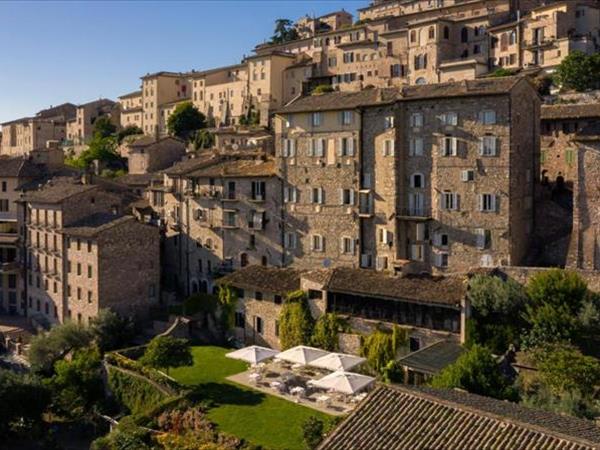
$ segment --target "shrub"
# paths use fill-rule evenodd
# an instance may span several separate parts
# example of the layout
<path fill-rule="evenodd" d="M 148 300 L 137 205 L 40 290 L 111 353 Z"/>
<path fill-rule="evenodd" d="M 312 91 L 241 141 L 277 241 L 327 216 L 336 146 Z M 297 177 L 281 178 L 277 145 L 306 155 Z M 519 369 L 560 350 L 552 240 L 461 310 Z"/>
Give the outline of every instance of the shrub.
<path fill-rule="evenodd" d="M 314 323 L 308 304 L 306 294 L 302 291 L 295 291 L 288 295 L 280 313 L 279 320 L 279 334 L 281 345 L 283 350 L 299 345 L 306 345 L 310 344 Z"/>
<path fill-rule="evenodd" d="M 193 358 L 186 339 L 179 339 L 169 336 L 157 336 L 151 340 L 143 355 L 140 359 L 140 364 L 157 369 L 165 368 L 168 374 L 169 369 L 174 367 L 189 366 L 193 365 Z"/>
<path fill-rule="evenodd" d="M 312 95 L 319 95 L 327 93 L 330 93 L 334 91 L 334 88 L 330 85 L 324 84 L 316 86 L 312 91 Z"/>
<path fill-rule="evenodd" d="M 308 450 L 312 450 L 316 449 L 323 438 L 324 433 L 325 425 L 323 421 L 314 416 L 310 416 L 302 425 L 303 440 L 305 445 Z"/>
<path fill-rule="evenodd" d="M 395 360 L 397 353 L 401 347 L 406 344 L 408 337 L 406 330 L 394 325 L 391 331 L 383 329 L 378 329 L 369 335 L 361 339 L 361 355 L 366 358 L 369 365 L 377 374 L 383 374 L 385 369 L 391 361 Z"/>
<path fill-rule="evenodd" d="M 312 345 L 319 348 L 329 351 L 337 351 L 339 348 L 339 332 L 343 325 L 342 320 L 335 313 L 327 313 L 323 315 L 316 321 L 312 338 Z"/>

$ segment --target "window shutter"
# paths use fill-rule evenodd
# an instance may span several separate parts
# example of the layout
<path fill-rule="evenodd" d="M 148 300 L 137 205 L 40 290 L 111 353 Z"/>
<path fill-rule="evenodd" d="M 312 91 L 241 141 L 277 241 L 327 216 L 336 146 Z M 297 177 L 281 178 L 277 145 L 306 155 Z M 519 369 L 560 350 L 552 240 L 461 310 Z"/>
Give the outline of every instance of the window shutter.
<path fill-rule="evenodd" d="M 452 137 L 454 138 L 451 138 L 451 154 L 452 156 L 456 156 L 458 152 L 458 140 L 456 137 Z"/>
<path fill-rule="evenodd" d="M 316 141 L 313 137 L 313 139 L 311 139 L 310 144 L 308 151 L 308 156 L 314 156 L 315 154 Z"/>
<path fill-rule="evenodd" d="M 284 202 L 286 203 L 290 202 L 290 188 L 288 187 L 287 186 L 284 190 Z"/>
<path fill-rule="evenodd" d="M 319 156 L 322 157 L 324 156 L 325 149 L 326 149 L 327 142 L 323 137 L 321 140 L 320 138 L 319 152 Z"/>
<path fill-rule="evenodd" d="M 441 235 L 439 233 L 435 233 L 434 236 L 434 245 L 437 246 L 441 246 Z"/>
<path fill-rule="evenodd" d="M 352 138 L 350 138 L 348 142 L 348 156 L 354 156 L 354 148 L 355 140 Z"/>
<path fill-rule="evenodd" d="M 393 156 L 395 155 L 395 140 L 390 140 L 390 155 Z"/>
<path fill-rule="evenodd" d="M 499 209 L 499 197 L 496 195 L 492 195 L 492 211 L 497 212 Z"/>
<path fill-rule="evenodd" d="M 454 210 L 457 210 L 457 212 L 460 208 L 460 195 L 455 193 L 454 195 L 453 193 L 454 199 Z"/>
<path fill-rule="evenodd" d="M 423 154 L 423 139 L 421 138 L 417 138 L 415 142 L 416 147 L 415 150 L 415 154 L 420 156 L 421 155 Z"/>
<path fill-rule="evenodd" d="M 499 152 L 499 138 L 495 137 L 492 140 L 493 151 L 492 152 L 493 156 L 497 156 Z"/>
<path fill-rule="evenodd" d="M 478 120 L 480 123 L 484 123 L 485 121 L 485 113 L 484 111 L 480 111 L 478 114 Z"/>
<path fill-rule="evenodd" d="M 409 156 L 415 156 L 416 152 L 416 139 L 411 139 L 409 142 Z"/>
<path fill-rule="evenodd" d="M 479 194 L 478 197 L 478 209 L 479 211 L 483 211 L 484 203 L 484 198 L 483 194 Z"/>
<path fill-rule="evenodd" d="M 318 199 L 320 204 L 324 203 L 324 192 L 322 187 L 319 187 L 318 190 Z"/>
<path fill-rule="evenodd" d="M 341 138 L 339 138 L 337 144 L 337 156 L 342 156 L 343 154 L 343 139 Z"/>
<path fill-rule="evenodd" d="M 339 189 L 339 199 L 340 205 L 343 205 L 344 203 L 344 189 Z"/>
<path fill-rule="evenodd" d="M 480 156 L 484 156 L 485 152 L 484 150 L 485 148 L 485 138 L 481 137 L 483 138 L 480 138 L 479 147 L 479 154 Z"/>
<path fill-rule="evenodd" d="M 287 155 L 292 157 L 295 156 L 296 148 L 296 143 L 295 139 L 291 139 L 293 140 L 290 140 L 290 148 L 289 155 Z"/>
<path fill-rule="evenodd" d="M 351 189 L 350 192 L 350 204 L 353 205 L 355 204 L 355 194 L 353 189 Z"/>

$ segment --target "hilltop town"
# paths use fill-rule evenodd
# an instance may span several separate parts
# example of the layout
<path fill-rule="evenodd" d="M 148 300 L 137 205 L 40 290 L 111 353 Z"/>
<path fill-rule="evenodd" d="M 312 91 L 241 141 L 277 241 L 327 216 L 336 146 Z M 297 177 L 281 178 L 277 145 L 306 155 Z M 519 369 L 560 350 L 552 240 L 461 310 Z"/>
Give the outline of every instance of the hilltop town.
<path fill-rule="evenodd" d="M 118 423 L 126 415 L 140 419 L 136 425 L 156 433 L 137 437 L 149 448 L 232 448 L 421 449 L 600 449 L 598 390 L 600 383 L 600 253 L 598 247 L 600 196 L 600 9 L 599 1 L 485 0 L 374 0 L 353 15 L 343 9 L 323 16 L 277 21 L 274 37 L 257 45 L 237 65 L 201 70 L 149 73 L 123 87 L 123 96 L 79 104 L 75 100 L 0 124 L 0 346 L 5 352 L 2 366 L 50 378 L 60 395 L 50 403 L 52 413 L 80 422 L 107 421 L 117 429 L 95 443 L 97 449 L 116 449 L 119 433 L 136 435 Z M 226 397 L 258 395 L 279 398 L 255 401 L 255 417 L 276 415 L 265 403 L 279 401 L 291 411 L 277 420 L 296 431 L 272 439 L 229 422 L 221 409 Z M 357 360 L 356 381 L 365 376 L 364 394 L 327 389 L 308 395 L 319 370 L 306 368 L 329 352 L 339 352 L 343 377 L 345 358 Z M 170 434 L 192 437 L 173 425 L 182 418 L 162 407 L 176 398 L 190 408 L 186 420 L 211 429 L 189 447 L 167 446 Z M 73 392 L 63 373 L 78 360 L 94 359 L 97 370 Z M 120 407 L 105 408 L 102 392 L 82 394 L 81 386 L 102 382 Z M 152 355 L 163 339 L 172 341 L 166 355 L 186 354 L 172 364 Z M 0 431 L 15 440 L 27 414 L 20 414 Z M 195 371 L 223 365 L 227 369 L 200 376 L 220 388 L 201 388 Z M 263 352 L 259 361 L 228 353 L 233 347 Z M 569 74 L 578 64 L 592 66 L 590 80 Z M 245 411 L 233 409 L 231 418 L 249 420 Z M 234 366 L 225 354 L 253 365 Z M 6 384 L 22 382 L 3 374 Z M 485 387 L 473 380 L 491 377 Z M 332 416 L 343 417 L 334 427 Z"/>

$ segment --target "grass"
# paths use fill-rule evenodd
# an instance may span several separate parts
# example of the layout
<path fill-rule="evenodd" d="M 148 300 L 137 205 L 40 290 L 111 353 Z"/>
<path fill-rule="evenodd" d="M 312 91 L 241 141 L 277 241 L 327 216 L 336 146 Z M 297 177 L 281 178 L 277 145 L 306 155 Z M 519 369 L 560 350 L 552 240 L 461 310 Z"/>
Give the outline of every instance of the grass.
<path fill-rule="evenodd" d="M 218 425 L 220 430 L 269 449 L 281 449 L 298 450 L 303 448 L 301 424 L 312 415 L 328 421 L 333 417 L 277 397 L 235 384 L 226 380 L 228 376 L 247 370 L 247 365 L 243 362 L 230 359 L 223 356 L 230 350 L 219 347 L 209 346 L 192 347 L 194 366 L 173 369 L 170 375 L 183 384 L 196 387 L 199 398 L 206 399 L 215 404 L 208 412 L 210 419 Z"/>

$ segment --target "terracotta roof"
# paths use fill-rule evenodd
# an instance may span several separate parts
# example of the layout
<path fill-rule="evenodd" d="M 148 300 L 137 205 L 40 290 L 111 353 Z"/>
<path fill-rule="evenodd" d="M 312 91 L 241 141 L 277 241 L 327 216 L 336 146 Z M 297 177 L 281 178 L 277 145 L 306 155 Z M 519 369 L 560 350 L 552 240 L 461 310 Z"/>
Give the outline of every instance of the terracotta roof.
<path fill-rule="evenodd" d="M 41 176 L 42 172 L 39 167 L 27 159 L 18 157 L 12 158 L 8 158 L 0 157 L 0 177 L 20 177 L 25 178 L 32 177 L 30 178 Z"/>
<path fill-rule="evenodd" d="M 98 185 L 83 184 L 62 180 L 54 180 L 49 181 L 38 190 L 31 191 L 26 195 L 25 199 L 30 202 L 39 203 L 60 203 L 68 198 L 91 190 L 98 189 Z"/>
<path fill-rule="evenodd" d="M 207 154 L 202 154 L 195 157 L 186 159 L 182 161 L 176 163 L 172 166 L 162 171 L 166 174 L 170 176 L 182 176 L 194 170 L 196 170 L 205 166 L 214 164 L 219 161 L 218 157 L 211 153 L 205 153 Z"/>
<path fill-rule="evenodd" d="M 149 185 L 151 181 L 157 174 L 151 173 L 146 173 L 144 174 L 129 174 L 119 177 L 116 181 L 129 186 L 145 186 Z"/>
<path fill-rule="evenodd" d="M 276 163 L 272 160 L 265 161 L 256 159 L 238 159 L 236 160 L 225 160 L 203 168 L 188 173 L 187 176 L 192 177 L 268 177 L 277 175 Z"/>
<path fill-rule="evenodd" d="M 253 265 L 234 272 L 219 279 L 217 283 L 221 285 L 229 285 L 243 289 L 250 289 L 284 295 L 300 288 L 300 281 L 301 271 L 290 268 L 280 268 L 268 267 L 257 265 Z"/>
<path fill-rule="evenodd" d="M 108 213 L 96 213 L 70 225 L 62 229 L 62 232 L 67 235 L 82 237 L 94 237 L 107 230 L 131 221 L 135 221 L 134 216 L 120 216 Z"/>
<path fill-rule="evenodd" d="M 449 365 L 455 362 L 464 351 L 463 347 L 459 343 L 448 341 L 439 341 L 410 354 L 398 360 L 398 363 L 415 371 L 432 375 L 435 375 Z"/>
<path fill-rule="evenodd" d="M 508 76 L 510 77 L 491 78 L 472 80 L 466 80 L 455 82 L 410 86 L 401 89 L 401 100 L 407 100 L 433 98 L 458 97 L 486 95 L 496 95 L 508 93 L 516 84 L 522 81 L 527 82 L 523 77 Z"/>
<path fill-rule="evenodd" d="M 356 92 L 335 92 L 317 95 L 312 95 L 301 97 L 282 108 L 277 112 L 282 114 L 306 112 L 351 109 L 367 106 L 392 103 L 396 101 L 398 96 L 398 90 L 394 88 L 388 88 L 384 89 L 369 89 Z"/>
<path fill-rule="evenodd" d="M 600 117 L 600 103 L 586 103 L 584 104 L 580 103 L 578 104 L 566 104 L 546 105 L 542 105 L 541 110 L 541 120 L 573 119 L 595 117 Z"/>
<path fill-rule="evenodd" d="M 320 444 L 318 450 L 427 450 L 432 449 L 455 450 L 508 449 L 531 450 L 596 450 L 600 448 L 600 429 L 592 422 L 528 408 L 508 402 L 452 390 L 436 390 L 425 387 L 391 386 L 379 386 Z"/>
<path fill-rule="evenodd" d="M 466 295 L 467 288 L 466 277 L 458 276 L 431 276 L 425 275 L 392 276 L 372 270 L 345 268 L 334 268 L 326 286 L 329 291 L 359 295 L 394 299 L 451 306 L 459 305 Z"/>

